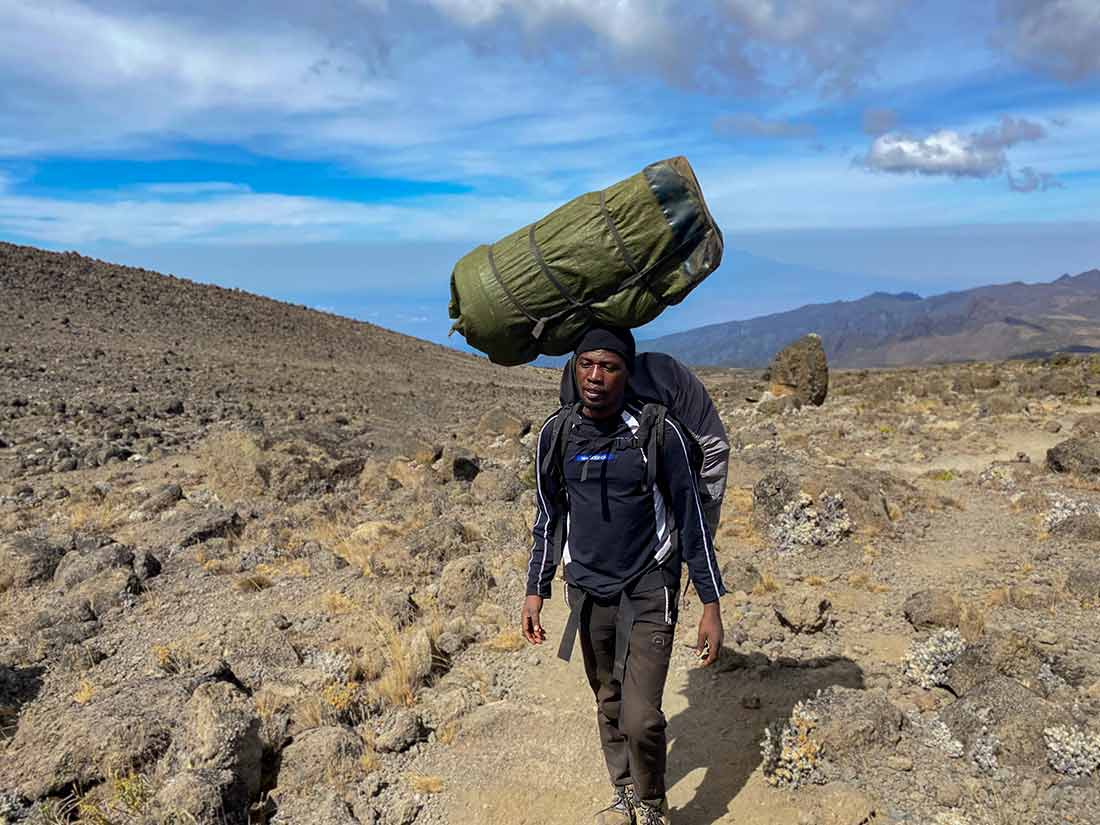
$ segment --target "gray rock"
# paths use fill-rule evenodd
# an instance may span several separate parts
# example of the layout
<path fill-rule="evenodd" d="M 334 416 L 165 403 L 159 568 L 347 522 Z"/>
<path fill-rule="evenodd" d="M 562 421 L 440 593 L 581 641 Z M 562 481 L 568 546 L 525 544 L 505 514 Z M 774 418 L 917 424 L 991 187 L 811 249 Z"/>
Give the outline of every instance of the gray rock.
<path fill-rule="evenodd" d="M 787 590 L 780 593 L 773 605 L 775 615 L 781 625 L 795 633 L 802 634 L 811 634 L 819 632 L 832 623 L 831 604 L 827 598 L 811 591 Z"/>
<path fill-rule="evenodd" d="M 307 793 L 315 787 L 353 780 L 362 774 L 359 762 L 363 752 L 363 743 L 353 731 L 341 726 L 328 726 L 305 731 L 296 737 L 294 741 L 282 751 L 277 787 L 272 793 L 272 797 L 279 800 Z"/>
<path fill-rule="evenodd" d="M 393 714 L 385 728 L 377 737 L 375 741 L 375 748 L 380 752 L 403 752 L 424 738 L 425 732 L 418 715 L 411 710 L 404 708 L 399 708 Z"/>
<path fill-rule="evenodd" d="M 1094 513 L 1078 513 L 1061 520 L 1054 524 L 1050 530 L 1051 535 L 1065 536 L 1087 541 L 1100 541 L 1100 514 Z"/>
<path fill-rule="evenodd" d="M 224 537 L 241 526 L 241 519 L 235 511 L 228 511 L 215 507 L 175 516 L 163 524 L 163 535 L 160 543 L 173 548 L 183 548 L 215 538 Z"/>
<path fill-rule="evenodd" d="M 482 472 L 476 475 L 471 486 L 471 492 L 476 500 L 483 503 L 502 502 L 513 502 L 524 490 L 523 484 L 515 473 L 501 468 L 494 468 Z"/>
<path fill-rule="evenodd" d="M 786 472 L 779 470 L 773 470 L 764 474 L 753 487 L 753 518 L 763 524 L 768 524 L 777 519 L 787 505 L 798 497 L 800 491 L 798 480 Z"/>
<path fill-rule="evenodd" d="M 483 434 L 495 436 L 501 435 L 511 438 L 519 438 L 526 434 L 531 428 L 531 420 L 515 414 L 500 406 L 489 409 L 481 417 L 478 424 L 478 431 Z"/>
<path fill-rule="evenodd" d="M 748 562 L 737 560 L 730 560 L 721 569 L 722 580 L 730 592 L 742 591 L 750 594 L 762 580 L 761 574 L 755 566 Z"/>
<path fill-rule="evenodd" d="M 275 815 L 270 821 L 271 825 L 301 825 L 305 823 L 312 825 L 359 825 L 362 821 L 354 815 L 348 803 L 332 788 L 320 787 L 302 794 L 285 797 L 280 799 Z"/>
<path fill-rule="evenodd" d="M 903 611 L 906 618 L 915 629 L 958 628 L 960 620 L 960 607 L 952 592 L 940 589 L 926 589 L 912 594 L 906 600 L 903 606 Z"/>
<path fill-rule="evenodd" d="M 0 570 L 10 577 L 13 586 L 24 587 L 48 580 L 53 576 L 61 560 L 72 545 L 67 542 L 60 542 L 52 539 L 44 531 L 36 531 L 15 534 L 0 538 Z"/>
<path fill-rule="evenodd" d="M 824 403 L 827 395 L 829 376 L 826 356 L 819 335 L 809 334 L 792 343 L 775 355 L 766 375 L 771 384 L 771 392 L 777 397 L 790 394 L 794 395 L 803 403 L 818 406 Z"/>
<path fill-rule="evenodd" d="M 205 771 L 184 769 L 170 776 L 157 793 L 152 803 L 152 812 L 160 817 L 160 821 L 169 822 L 182 820 L 203 823 L 212 823 L 224 821 L 225 813 L 223 806 L 221 788 L 229 778 L 224 771 Z"/>
<path fill-rule="evenodd" d="M 1100 603 L 1100 564 L 1093 562 L 1079 564 L 1069 569 L 1066 574 L 1066 590 L 1075 597 L 1086 604 L 1095 604 Z"/>
<path fill-rule="evenodd" d="M 131 548 L 117 543 L 112 543 L 96 548 L 78 547 L 68 552 L 59 563 L 53 577 L 56 586 L 67 591 L 99 573 L 112 568 L 132 568 L 134 554 Z"/>
<path fill-rule="evenodd" d="M 1008 676 L 1027 688 L 1041 690 L 1039 679 L 1042 666 L 1042 660 L 1034 643 L 1023 635 L 1009 631 L 988 631 L 984 637 L 968 645 L 947 671 L 943 684 L 957 696 L 964 696 L 985 682 L 998 675 Z"/>
<path fill-rule="evenodd" d="M 1100 437 L 1090 436 L 1070 438 L 1049 449 L 1047 453 L 1047 467 L 1056 473 L 1067 473 L 1084 478 L 1093 478 L 1100 477 Z"/>
<path fill-rule="evenodd" d="M 473 607 L 480 603 L 486 596 L 495 583 L 485 566 L 481 556 L 477 555 L 469 555 L 450 562 L 444 567 L 440 577 L 438 598 L 440 605 L 446 608 Z"/>
<path fill-rule="evenodd" d="M 22 718 L 0 761 L 0 787 L 18 790 L 25 798 L 36 799 L 64 793 L 73 786 L 92 787 L 106 780 L 108 768 L 121 763 L 138 772 L 148 771 L 167 750 L 173 738 L 174 720 L 179 718 L 191 692 L 191 683 L 186 679 L 139 678 L 98 689 L 84 705 L 69 701 L 46 704 Z"/>
<path fill-rule="evenodd" d="M 261 784 L 262 743 L 260 737 L 260 721 L 256 715 L 252 701 L 240 690 L 227 682 L 219 681 L 198 686 L 186 705 L 169 763 L 218 778 L 217 786 L 225 812 L 230 815 L 241 816 L 259 795 Z"/>
<path fill-rule="evenodd" d="M 1026 688 L 1014 679 L 1001 675 L 993 675 L 941 711 L 941 716 L 953 735 L 963 744 L 966 751 L 976 761 L 1020 767 L 1028 767 L 1045 764 L 1046 752 L 1043 729 L 1065 722 L 1065 714 L 1054 705 Z"/>

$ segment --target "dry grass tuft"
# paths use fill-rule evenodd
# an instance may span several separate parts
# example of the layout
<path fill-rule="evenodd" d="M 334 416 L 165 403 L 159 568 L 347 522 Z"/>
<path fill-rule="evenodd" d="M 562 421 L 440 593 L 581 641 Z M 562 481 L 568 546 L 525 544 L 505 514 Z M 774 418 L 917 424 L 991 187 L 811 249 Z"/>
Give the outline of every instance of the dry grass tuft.
<path fill-rule="evenodd" d="M 769 573 L 765 571 L 761 571 L 759 580 L 752 590 L 752 595 L 763 595 L 779 591 L 780 586 L 776 579 Z"/>
<path fill-rule="evenodd" d="M 447 723 L 435 731 L 435 735 L 436 741 L 445 746 L 450 746 L 456 741 L 461 728 L 457 721 L 453 721 Z"/>
<path fill-rule="evenodd" d="M 890 588 L 886 585 L 874 582 L 866 572 L 858 571 L 849 574 L 847 580 L 849 586 L 855 589 L 859 589 L 874 593 L 881 593 L 888 592 Z"/>
<path fill-rule="evenodd" d="M 164 672 L 171 675 L 175 675 L 184 671 L 190 665 L 190 658 L 183 652 L 169 645 L 154 645 L 151 650 L 155 665 Z"/>
<path fill-rule="evenodd" d="M 502 652 L 513 652 L 521 650 L 525 646 L 526 641 L 520 632 L 514 629 L 503 630 L 487 643 L 489 648 L 495 651 Z"/>
<path fill-rule="evenodd" d="M 344 594 L 339 592 L 326 592 L 321 599 L 324 608 L 330 615 L 341 615 L 353 613 L 358 610 L 358 606 L 351 598 Z"/>
<path fill-rule="evenodd" d="M 381 759 L 377 753 L 373 748 L 365 748 L 359 763 L 364 774 L 368 774 L 378 769 L 381 765 Z"/>
<path fill-rule="evenodd" d="M 253 573 L 244 576 L 238 579 L 234 583 L 234 587 L 239 591 L 247 593 L 255 593 L 272 587 L 274 583 L 268 576 L 258 573 Z"/>
<path fill-rule="evenodd" d="M 439 793 L 443 790 L 444 786 L 443 778 L 435 775 L 415 774 L 408 775 L 408 783 L 413 790 L 420 793 L 434 794 Z"/>
<path fill-rule="evenodd" d="M 80 681 L 78 688 L 74 693 L 72 698 L 78 705 L 84 705 L 92 699 L 95 693 L 95 687 L 90 680 L 85 678 Z"/>

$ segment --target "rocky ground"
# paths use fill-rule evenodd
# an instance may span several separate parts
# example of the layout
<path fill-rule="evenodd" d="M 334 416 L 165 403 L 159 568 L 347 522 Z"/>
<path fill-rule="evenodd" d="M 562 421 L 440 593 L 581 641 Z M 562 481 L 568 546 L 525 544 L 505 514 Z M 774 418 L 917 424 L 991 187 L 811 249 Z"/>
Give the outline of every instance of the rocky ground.
<path fill-rule="evenodd" d="M 299 307 L 81 258 L 0 244 L 0 822 L 382 824 L 587 822 L 607 794 L 588 694 L 578 666 L 523 644 L 516 628 L 533 506 L 530 427 L 553 409 L 558 375 L 550 370 L 506 369 L 404 336 Z M 715 668 L 700 669 L 687 649 L 700 611 L 688 596 L 667 693 L 670 796 L 677 825 L 712 823 L 1088 823 L 1100 820 L 1100 358 L 1061 355 L 1053 361 L 955 365 L 932 369 L 833 372 L 821 407 L 782 391 L 778 375 L 702 369 L 734 444 L 717 550 L 731 594 L 723 602 L 728 642 Z M 544 617 L 552 638 L 565 619 L 556 597 Z"/>

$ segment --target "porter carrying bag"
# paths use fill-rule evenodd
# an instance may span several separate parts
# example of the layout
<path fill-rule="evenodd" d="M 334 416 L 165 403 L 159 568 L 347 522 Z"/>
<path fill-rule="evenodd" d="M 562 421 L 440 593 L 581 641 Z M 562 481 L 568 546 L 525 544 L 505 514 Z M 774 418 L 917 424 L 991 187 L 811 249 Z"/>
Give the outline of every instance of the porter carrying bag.
<path fill-rule="evenodd" d="M 668 306 L 679 302 L 721 263 L 723 235 L 710 214 L 693 170 L 685 157 L 675 157 L 648 165 L 639 173 L 604 190 L 581 195 L 543 218 L 490 245 L 481 245 L 458 261 L 452 274 L 449 314 L 455 321 L 453 328 L 497 364 L 514 365 L 530 361 L 540 354 L 561 355 L 570 352 L 588 327 L 597 323 L 634 328 L 653 320 Z"/>

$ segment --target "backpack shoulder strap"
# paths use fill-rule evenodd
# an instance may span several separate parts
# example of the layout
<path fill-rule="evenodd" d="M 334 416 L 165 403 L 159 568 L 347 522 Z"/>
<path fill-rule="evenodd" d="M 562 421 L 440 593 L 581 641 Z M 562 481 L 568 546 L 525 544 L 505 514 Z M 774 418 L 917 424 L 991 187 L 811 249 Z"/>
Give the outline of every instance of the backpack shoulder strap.
<path fill-rule="evenodd" d="M 539 471 L 544 474 L 562 470 L 564 463 L 564 457 L 567 444 L 566 432 L 571 427 L 574 417 L 581 406 L 579 402 L 561 407 L 553 416 L 553 422 L 551 426 L 549 447 L 542 456 Z"/>
<path fill-rule="evenodd" d="M 643 406 L 636 436 L 638 446 L 642 449 L 646 459 L 646 489 L 652 489 L 658 480 L 658 466 L 664 441 L 665 421 L 667 414 L 667 407 L 657 403 L 648 403 Z"/>

